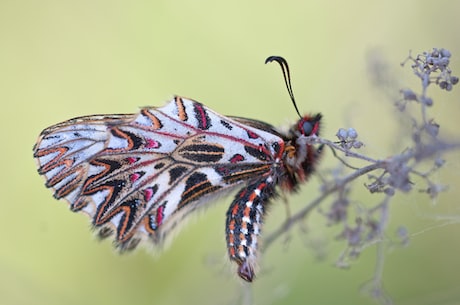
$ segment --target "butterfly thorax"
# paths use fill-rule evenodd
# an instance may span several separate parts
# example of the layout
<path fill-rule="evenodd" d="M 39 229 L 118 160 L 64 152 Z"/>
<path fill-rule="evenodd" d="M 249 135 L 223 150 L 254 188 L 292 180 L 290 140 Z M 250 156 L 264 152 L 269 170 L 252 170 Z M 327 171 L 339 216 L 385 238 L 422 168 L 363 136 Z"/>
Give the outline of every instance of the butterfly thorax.
<path fill-rule="evenodd" d="M 310 144 L 309 145 L 308 137 L 313 136 L 318 136 L 320 127 L 321 114 L 317 114 L 312 116 L 307 115 L 302 118 L 295 124 L 289 130 L 285 139 L 285 148 L 283 158 L 283 162 L 286 168 L 286 174 L 280 186 L 285 190 L 290 191 L 295 190 L 298 184 L 307 180 L 311 173 L 312 173 L 321 153 L 321 147 L 317 148 Z"/>

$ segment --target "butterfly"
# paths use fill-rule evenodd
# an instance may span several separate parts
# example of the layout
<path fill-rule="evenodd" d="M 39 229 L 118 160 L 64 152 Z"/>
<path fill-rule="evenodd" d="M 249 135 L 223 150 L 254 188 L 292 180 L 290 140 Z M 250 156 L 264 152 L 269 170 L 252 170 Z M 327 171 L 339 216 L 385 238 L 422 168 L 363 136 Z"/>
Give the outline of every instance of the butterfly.
<path fill-rule="evenodd" d="M 314 170 L 323 148 L 309 143 L 308 137 L 319 136 L 322 114 L 300 116 L 291 87 L 289 68 L 285 59 L 277 56 L 267 58 L 266 63 L 275 61 L 280 64 L 289 94 L 299 117 L 298 121 L 286 132 L 260 120 L 220 115 L 195 100 L 176 96 L 163 107 L 147 107 L 134 114 L 92 115 L 74 118 L 52 126 L 42 131 L 33 150 L 38 166 L 38 172 L 46 178 L 46 187 L 53 189 L 55 198 L 67 200 L 72 212 L 83 212 L 91 218 L 92 224 L 101 238 L 113 237 L 116 247 L 123 251 L 134 249 L 142 241 L 160 245 L 171 231 L 181 223 L 187 215 L 215 200 L 216 196 L 239 189 L 226 214 L 225 230 L 227 249 L 230 260 L 236 263 L 238 276 L 249 282 L 253 281 L 257 264 L 259 239 L 265 214 L 270 202 L 281 191 L 289 193 L 297 190 L 300 184 L 306 181 Z"/>

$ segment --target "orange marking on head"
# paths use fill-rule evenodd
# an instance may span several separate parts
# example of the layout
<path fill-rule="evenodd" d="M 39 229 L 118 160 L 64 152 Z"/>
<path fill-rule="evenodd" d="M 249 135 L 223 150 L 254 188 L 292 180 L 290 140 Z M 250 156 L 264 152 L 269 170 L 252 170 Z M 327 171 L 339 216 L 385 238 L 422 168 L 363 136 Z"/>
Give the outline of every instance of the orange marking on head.
<path fill-rule="evenodd" d="M 293 158 L 295 157 L 296 149 L 293 145 L 288 145 L 285 149 L 285 151 L 287 155 L 289 158 Z"/>

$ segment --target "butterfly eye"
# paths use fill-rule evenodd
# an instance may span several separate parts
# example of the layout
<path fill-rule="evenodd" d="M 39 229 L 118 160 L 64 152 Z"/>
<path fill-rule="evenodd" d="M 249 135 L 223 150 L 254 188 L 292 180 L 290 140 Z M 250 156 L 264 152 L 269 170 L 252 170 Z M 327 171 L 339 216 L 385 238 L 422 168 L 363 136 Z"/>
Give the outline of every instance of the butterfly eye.
<path fill-rule="evenodd" d="M 307 136 L 308 136 L 312 133 L 313 129 L 313 125 L 312 122 L 306 121 L 304 121 L 302 125 L 302 131 L 301 129 L 302 134 L 303 134 Z"/>

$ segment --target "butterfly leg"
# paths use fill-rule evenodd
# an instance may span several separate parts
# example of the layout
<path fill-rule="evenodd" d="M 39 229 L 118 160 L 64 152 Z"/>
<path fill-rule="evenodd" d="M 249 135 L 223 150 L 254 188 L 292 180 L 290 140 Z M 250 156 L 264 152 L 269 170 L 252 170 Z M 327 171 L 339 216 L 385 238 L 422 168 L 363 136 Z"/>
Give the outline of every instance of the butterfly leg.
<path fill-rule="evenodd" d="M 226 240 L 230 259 L 238 264 L 238 275 L 243 279 L 251 283 L 255 275 L 254 267 L 255 268 L 257 256 L 258 238 L 261 232 L 261 228 L 268 202 L 275 194 L 275 184 L 272 177 L 268 176 L 258 181 L 241 190 L 236 196 L 227 212 L 226 227 Z"/>

